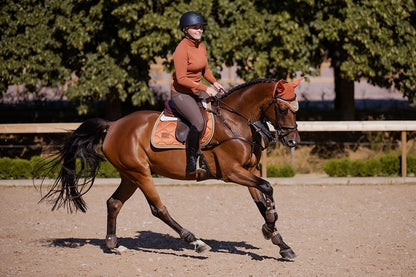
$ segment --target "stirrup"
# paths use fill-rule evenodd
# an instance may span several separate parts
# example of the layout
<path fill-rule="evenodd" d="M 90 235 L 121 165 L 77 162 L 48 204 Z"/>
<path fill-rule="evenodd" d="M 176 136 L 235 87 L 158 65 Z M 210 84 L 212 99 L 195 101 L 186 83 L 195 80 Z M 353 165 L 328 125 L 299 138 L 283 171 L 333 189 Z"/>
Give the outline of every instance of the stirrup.
<path fill-rule="evenodd" d="M 195 173 L 197 174 L 201 174 L 201 175 L 206 173 L 207 169 L 207 166 L 206 165 L 201 158 L 202 155 L 198 155 L 197 158 L 196 164 L 196 168 Z"/>

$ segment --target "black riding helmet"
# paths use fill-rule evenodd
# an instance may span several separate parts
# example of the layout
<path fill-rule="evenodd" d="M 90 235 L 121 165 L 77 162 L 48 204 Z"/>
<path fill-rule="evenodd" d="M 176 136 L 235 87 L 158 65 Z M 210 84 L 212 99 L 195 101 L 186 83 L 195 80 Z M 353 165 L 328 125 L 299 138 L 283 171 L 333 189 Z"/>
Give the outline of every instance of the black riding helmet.
<path fill-rule="evenodd" d="M 180 26 L 181 30 L 182 30 L 190 26 L 197 25 L 206 25 L 206 24 L 202 16 L 198 12 L 192 11 L 188 11 L 181 16 L 180 21 Z"/>

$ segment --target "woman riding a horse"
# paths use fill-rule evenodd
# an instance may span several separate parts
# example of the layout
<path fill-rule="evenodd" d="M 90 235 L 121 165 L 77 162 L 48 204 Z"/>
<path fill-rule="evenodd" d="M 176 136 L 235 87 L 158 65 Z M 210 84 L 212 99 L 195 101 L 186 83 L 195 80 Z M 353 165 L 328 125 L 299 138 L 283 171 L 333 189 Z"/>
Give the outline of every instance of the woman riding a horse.
<path fill-rule="evenodd" d="M 180 20 L 180 29 L 184 32 L 185 36 L 176 48 L 173 57 L 175 72 L 173 76 L 173 82 L 171 96 L 171 101 L 178 112 L 188 121 L 190 128 L 186 141 L 186 151 L 187 159 L 186 174 L 190 175 L 195 173 L 202 174 L 206 172 L 206 165 L 198 163 L 198 155 L 201 155 L 200 150 L 200 142 L 201 136 L 204 126 L 204 121 L 195 98 L 202 98 L 213 97 L 217 94 L 217 90 L 225 90 L 222 85 L 217 82 L 208 65 L 206 47 L 201 41 L 202 36 L 206 23 L 200 14 L 194 11 L 190 11 L 183 14 Z M 202 76 L 208 81 L 217 89 L 204 85 L 201 81 Z"/>
<path fill-rule="evenodd" d="M 69 211 L 77 210 L 86 211 L 86 204 L 82 196 L 91 188 L 98 173 L 100 163 L 105 158 L 97 150 L 99 144 L 105 157 L 120 173 L 120 184 L 107 201 L 107 224 L 106 245 L 110 250 L 118 246 L 116 233 L 117 217 L 125 202 L 139 189 L 144 195 L 154 216 L 160 219 L 178 233 L 181 239 L 194 246 L 197 252 L 206 250 L 207 246 L 191 232 L 183 227 L 171 216 L 159 195 L 154 183 L 152 174 L 157 174 L 168 178 L 184 180 L 196 180 L 198 174 L 188 175 L 197 168 L 195 156 L 199 149 L 200 125 L 199 110 L 195 112 L 195 96 L 202 90 L 210 96 L 217 94 L 214 89 L 200 84 L 201 76 L 205 77 L 218 89 L 222 89 L 210 72 L 207 64 L 205 47 L 200 42 L 202 27 L 205 23 L 199 13 L 189 12 L 182 17 L 181 24 L 186 36 L 175 51 L 174 58 L 176 71 L 172 91 L 172 99 L 176 107 L 180 110 L 193 126 L 187 142 L 188 150 L 173 148 L 160 149 L 152 145 L 152 131 L 161 114 L 160 111 L 143 110 L 132 113 L 115 121 L 108 121 L 97 118 L 85 121 L 72 133 L 61 147 L 55 162 L 52 166 L 60 166 L 59 176 L 43 199 L 51 200 L 54 204 L 52 209 L 67 207 Z M 298 106 L 295 89 L 303 78 L 290 82 L 282 80 L 264 79 L 253 80 L 233 88 L 213 102 L 210 112 L 213 114 L 214 128 L 210 144 L 202 149 L 208 169 L 202 179 L 217 179 L 246 186 L 264 221 L 261 230 L 265 238 L 270 240 L 280 248 L 279 254 L 284 258 L 291 259 L 295 257 L 295 253 L 283 240 L 276 227 L 277 215 L 273 194 L 274 188 L 266 179 L 262 178 L 259 166 L 261 155 L 266 146 L 261 145 L 259 137 L 277 139 L 285 146 L 295 147 L 299 140 L 296 121 Z M 276 129 L 276 135 L 264 127 L 264 122 L 269 122 Z"/>

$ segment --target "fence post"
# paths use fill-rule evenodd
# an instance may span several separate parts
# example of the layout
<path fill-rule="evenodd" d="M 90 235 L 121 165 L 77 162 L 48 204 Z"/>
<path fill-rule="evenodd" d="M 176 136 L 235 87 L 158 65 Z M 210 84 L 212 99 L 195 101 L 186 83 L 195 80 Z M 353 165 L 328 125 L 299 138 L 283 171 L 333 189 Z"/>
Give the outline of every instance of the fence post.
<path fill-rule="evenodd" d="M 291 161 L 290 163 L 293 168 L 295 167 L 295 147 L 291 147 L 290 149 L 291 153 Z"/>
<path fill-rule="evenodd" d="M 406 131 L 402 131 L 401 134 L 401 146 L 402 150 L 401 161 L 401 165 L 402 171 L 401 173 L 402 177 L 406 177 L 407 175 L 407 136 Z"/>
<path fill-rule="evenodd" d="M 267 178 L 267 150 L 265 150 L 262 156 L 264 156 L 261 159 L 261 175 L 263 178 Z"/>

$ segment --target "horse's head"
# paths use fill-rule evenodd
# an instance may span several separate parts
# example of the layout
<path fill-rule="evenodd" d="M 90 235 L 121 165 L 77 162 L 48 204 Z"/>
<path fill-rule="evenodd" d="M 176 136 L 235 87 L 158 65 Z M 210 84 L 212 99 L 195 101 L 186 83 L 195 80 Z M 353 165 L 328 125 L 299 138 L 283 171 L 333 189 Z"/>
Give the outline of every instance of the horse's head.
<path fill-rule="evenodd" d="M 278 81 L 275 86 L 271 102 L 269 102 L 267 107 L 264 111 L 264 117 L 272 123 L 277 132 L 278 137 L 282 144 L 289 147 L 295 147 L 299 143 L 300 139 L 297 129 L 296 118 L 296 113 L 299 107 L 297 98 L 294 90 L 303 79 L 303 77 L 292 82 L 287 82 L 283 80 Z"/>

